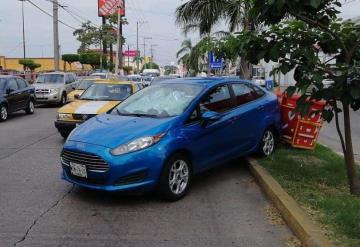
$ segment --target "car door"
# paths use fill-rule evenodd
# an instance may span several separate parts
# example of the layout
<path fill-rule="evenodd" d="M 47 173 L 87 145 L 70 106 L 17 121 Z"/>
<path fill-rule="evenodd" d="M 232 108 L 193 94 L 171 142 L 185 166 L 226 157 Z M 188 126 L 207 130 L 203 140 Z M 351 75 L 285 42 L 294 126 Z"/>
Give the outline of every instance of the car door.
<path fill-rule="evenodd" d="M 27 104 L 28 103 L 30 98 L 31 92 L 26 81 L 20 78 L 16 78 L 17 84 L 18 84 L 19 102 L 19 107 L 23 109 L 26 108 Z"/>
<path fill-rule="evenodd" d="M 73 81 L 70 75 L 71 74 L 66 74 L 65 77 L 65 89 L 67 93 L 70 93 L 72 90 L 72 83 Z"/>
<path fill-rule="evenodd" d="M 6 98 L 8 102 L 9 106 L 9 112 L 13 112 L 18 110 L 20 107 L 21 97 L 18 91 L 18 86 L 17 82 L 15 78 L 9 78 L 7 83 L 6 90 L 6 94 L 7 94 Z"/>
<path fill-rule="evenodd" d="M 241 154 L 245 154 L 252 150 L 257 144 L 257 142 L 262 133 L 262 121 L 264 121 L 264 107 L 263 103 L 261 99 L 265 93 L 261 90 L 257 91 L 252 85 L 245 83 L 232 83 L 231 86 L 232 92 L 236 99 L 236 107 L 233 111 L 235 116 L 234 117 L 234 132 L 232 133 L 235 143 L 233 151 L 235 153 Z"/>
<path fill-rule="evenodd" d="M 203 97 L 199 104 L 183 127 L 182 132 L 185 135 L 189 142 L 189 147 L 193 154 L 194 162 L 198 171 L 205 170 L 213 166 L 218 164 L 231 157 L 228 156 L 232 146 L 231 135 L 233 127 L 233 116 L 232 109 L 234 106 L 234 100 L 231 96 L 229 86 L 227 85 L 222 85 L 213 89 Z M 205 111 L 213 111 L 221 114 L 221 118 L 217 121 L 210 123 L 206 126 L 202 125 L 201 116 Z"/>

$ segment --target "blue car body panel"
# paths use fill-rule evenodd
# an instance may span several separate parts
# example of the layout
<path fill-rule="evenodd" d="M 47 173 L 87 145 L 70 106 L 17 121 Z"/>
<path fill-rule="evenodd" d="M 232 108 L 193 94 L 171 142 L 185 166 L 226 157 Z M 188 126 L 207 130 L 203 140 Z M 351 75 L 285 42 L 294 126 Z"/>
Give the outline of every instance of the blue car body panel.
<path fill-rule="evenodd" d="M 231 83 L 249 83 L 235 78 L 192 78 L 171 80 L 171 84 L 177 83 L 182 84 L 186 83 L 203 85 L 203 90 L 180 116 L 165 118 L 150 118 L 105 114 L 92 118 L 74 130 L 64 145 L 64 150 L 97 155 L 107 162 L 110 168 L 107 172 L 100 173 L 89 171 L 87 180 L 74 178 L 70 173 L 70 168 L 63 165 L 62 178 L 70 182 L 85 187 L 109 191 L 130 190 L 151 190 L 156 186 L 164 164 L 171 155 L 178 152 L 183 152 L 187 154 L 192 163 L 193 172 L 198 173 L 237 157 L 247 155 L 257 151 L 262 135 L 267 128 L 272 127 L 279 135 L 281 131 L 280 112 L 276 96 L 271 93 L 264 91 L 264 96 L 222 114 L 221 118 L 205 127 L 199 122 L 187 123 L 187 120 L 207 92 L 220 85 Z M 161 133 L 165 133 L 164 137 L 154 145 L 142 150 L 118 156 L 112 155 L 110 151 L 114 148 L 140 137 L 156 135 Z M 142 180 L 127 184 L 117 184 L 118 179 L 140 173 L 147 174 Z M 100 183 L 91 181 L 102 181 Z"/>

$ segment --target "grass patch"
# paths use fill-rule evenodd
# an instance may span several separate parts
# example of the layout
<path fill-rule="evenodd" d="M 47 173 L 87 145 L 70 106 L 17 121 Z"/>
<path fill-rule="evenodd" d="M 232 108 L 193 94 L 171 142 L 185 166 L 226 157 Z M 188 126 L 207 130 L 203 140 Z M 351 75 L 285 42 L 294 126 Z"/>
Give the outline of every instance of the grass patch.
<path fill-rule="evenodd" d="M 348 185 L 345 168 L 344 159 L 330 149 L 319 144 L 315 150 L 311 151 L 295 149 L 281 144 L 273 156 L 265 159 L 260 159 L 259 163 L 269 171 L 270 173 L 283 187 L 311 216 L 316 221 L 328 231 L 331 238 L 335 244 L 352 247 L 360 246 L 360 198 L 349 195 Z M 358 169 L 359 180 L 360 178 L 360 169 Z"/>

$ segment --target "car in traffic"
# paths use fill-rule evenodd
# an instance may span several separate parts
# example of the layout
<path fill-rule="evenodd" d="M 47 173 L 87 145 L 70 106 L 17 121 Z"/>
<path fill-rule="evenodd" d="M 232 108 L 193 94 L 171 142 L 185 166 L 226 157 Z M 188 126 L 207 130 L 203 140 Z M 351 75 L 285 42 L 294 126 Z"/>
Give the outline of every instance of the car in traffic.
<path fill-rule="evenodd" d="M 97 77 L 96 78 L 109 80 L 110 79 L 114 79 L 112 80 L 118 79 L 116 75 L 109 72 L 95 72 L 97 73 L 93 73 L 89 76 L 93 77 Z"/>
<path fill-rule="evenodd" d="M 89 87 L 77 100 L 64 106 L 58 110 L 55 126 L 63 138 L 66 138 L 74 128 L 89 119 L 99 114 L 109 111 L 132 94 L 138 91 L 139 89 L 135 83 L 127 81 L 126 82 L 113 80 L 97 80 L 94 84 Z"/>
<path fill-rule="evenodd" d="M 111 111 L 93 118 L 76 128 L 69 136 L 61 152 L 62 176 L 68 182 L 87 188 L 108 191 L 117 191 L 138 190 L 145 191 L 157 189 L 166 200 L 178 200 L 188 192 L 194 175 L 238 157 L 258 152 L 266 157 L 274 152 L 276 139 L 280 134 L 281 129 L 279 105 L 275 95 L 249 82 L 237 79 L 211 78 L 187 78 L 151 86 L 144 89 L 126 99 Z"/>
<path fill-rule="evenodd" d="M 73 87 L 73 91 L 68 94 L 67 97 L 67 102 L 72 102 L 77 98 L 79 98 L 84 91 L 97 81 L 101 81 L 99 79 L 93 78 L 87 78 L 85 79 L 80 79 L 77 83 L 76 87 Z"/>
<path fill-rule="evenodd" d="M 34 87 L 29 85 L 25 80 L 21 78 L 16 76 L 6 75 L 0 75 L 0 122 L 6 121 L 11 113 L 23 110 L 28 114 L 34 114 L 35 95 L 35 91 Z"/>
<path fill-rule="evenodd" d="M 67 102 L 67 96 L 73 89 L 73 85 L 76 81 L 76 76 L 74 73 L 54 72 L 46 73 L 40 74 L 34 84 L 35 90 L 36 102 L 42 104 L 56 104 L 65 105 Z"/>

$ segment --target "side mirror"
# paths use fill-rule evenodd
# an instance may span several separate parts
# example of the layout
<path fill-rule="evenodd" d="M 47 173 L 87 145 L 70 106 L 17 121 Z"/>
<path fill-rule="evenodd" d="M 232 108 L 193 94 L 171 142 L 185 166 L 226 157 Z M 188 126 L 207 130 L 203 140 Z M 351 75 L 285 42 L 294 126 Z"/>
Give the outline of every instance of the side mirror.
<path fill-rule="evenodd" d="M 216 112 L 210 111 L 208 111 L 201 115 L 203 116 L 201 116 L 202 122 L 202 126 L 205 127 L 209 124 L 217 121 L 220 119 L 221 119 L 222 115 Z"/>
<path fill-rule="evenodd" d="M 80 95 L 79 94 L 75 94 L 74 97 L 74 99 L 78 99 L 76 100 L 80 99 Z"/>

